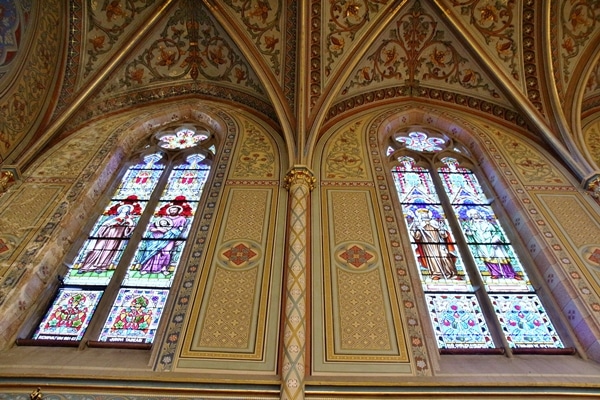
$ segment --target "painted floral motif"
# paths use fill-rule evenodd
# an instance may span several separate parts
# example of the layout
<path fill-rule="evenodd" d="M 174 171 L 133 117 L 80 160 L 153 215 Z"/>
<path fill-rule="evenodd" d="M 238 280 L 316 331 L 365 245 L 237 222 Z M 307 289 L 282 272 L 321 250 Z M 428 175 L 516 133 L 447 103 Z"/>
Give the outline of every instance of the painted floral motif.
<path fill-rule="evenodd" d="M 128 64 L 125 70 L 125 77 L 121 79 L 120 86 L 129 88 L 134 85 L 139 85 L 162 81 L 172 81 L 184 78 L 190 78 L 196 81 L 200 76 L 209 80 L 245 85 L 260 93 L 263 92 L 260 86 L 251 76 L 251 71 L 247 64 L 239 55 L 238 49 L 218 31 L 215 24 L 208 15 L 205 8 L 189 0 L 181 3 L 181 7 L 170 17 L 159 38 L 144 50 L 135 60 Z"/>
<path fill-rule="evenodd" d="M 53 2 L 43 2 L 44 6 L 37 21 L 37 29 L 39 33 L 36 40 L 31 46 L 29 59 L 23 67 L 23 73 L 19 80 L 14 84 L 11 92 L 2 95 L 0 105 L 0 163 L 4 160 L 12 149 L 12 145 L 23 138 L 24 133 L 28 132 L 36 117 L 39 110 L 43 109 L 42 105 L 46 98 L 48 83 L 52 81 L 51 77 L 58 65 L 59 54 L 50 50 L 59 40 L 60 32 L 56 27 L 60 25 L 57 13 L 57 5 Z"/>
<path fill-rule="evenodd" d="M 558 175 L 555 169 L 547 161 L 542 158 L 528 146 L 519 141 L 506 136 L 499 131 L 494 131 L 495 135 L 502 144 L 507 154 L 512 160 L 512 164 L 524 179 L 525 183 L 530 184 L 555 184 L 564 183 L 563 179 Z"/>
<path fill-rule="evenodd" d="M 358 32 L 368 24 L 368 23 L 380 9 L 381 5 L 387 4 L 389 0 L 331 0 L 329 10 L 329 22 L 327 26 L 329 31 L 326 44 L 328 50 L 325 74 L 327 77 L 331 73 L 332 65 L 343 53 L 348 44 L 356 38 Z"/>
<path fill-rule="evenodd" d="M 272 146 L 265 133 L 252 124 L 246 121 L 244 125 L 244 141 L 241 147 L 238 159 L 236 163 L 234 173 L 231 175 L 236 178 L 249 178 L 264 177 L 273 178 L 275 171 L 275 157 Z"/>
<path fill-rule="evenodd" d="M 514 0 L 503 1 L 461 0 L 452 0 L 452 5 L 456 7 L 460 7 L 461 14 L 469 17 L 469 24 L 481 34 L 488 45 L 492 44 L 499 58 L 509 66 L 513 78 L 519 80 L 519 74 L 517 70 L 517 47 L 514 38 L 515 30 L 513 20 L 515 4 Z"/>
<path fill-rule="evenodd" d="M 347 129 L 335 138 L 327 154 L 325 176 L 329 179 L 366 178 L 364 163 L 364 158 L 360 141 L 358 137 L 359 129 L 362 123 L 358 122 Z"/>
<path fill-rule="evenodd" d="M 98 1 L 88 0 L 88 7 L 90 11 L 89 22 L 88 43 L 86 43 L 88 58 L 85 68 L 84 75 L 86 78 L 94 69 L 94 64 L 98 61 L 99 57 L 110 52 L 123 34 L 136 18 L 145 10 L 155 2 L 155 0 L 104 0 L 98 8 Z"/>
<path fill-rule="evenodd" d="M 596 123 L 585 131 L 584 136 L 586 146 L 589 153 L 592 157 L 597 166 L 600 166 L 600 123 Z"/>
<path fill-rule="evenodd" d="M 429 14 L 421 7 L 420 2 L 416 1 L 411 9 L 396 22 L 396 28 L 389 31 L 389 39 L 383 41 L 367 58 L 367 62 L 360 67 L 350 82 L 341 93 L 346 94 L 352 87 L 364 87 L 376 82 L 393 79 L 402 82 L 413 82 L 417 84 L 421 81 L 441 81 L 451 84 L 457 84 L 466 89 L 482 89 L 497 98 L 499 94 L 485 82 L 482 75 L 471 66 L 466 58 L 462 56 L 449 40 L 445 39 L 445 33 L 437 28 L 436 18 Z"/>
<path fill-rule="evenodd" d="M 560 23 L 563 31 L 561 46 L 563 66 L 563 76 L 564 82 L 568 81 L 570 74 L 570 65 L 574 58 L 580 56 L 585 46 L 589 41 L 597 27 L 597 24 L 600 20 L 600 1 L 596 0 L 570 0 L 572 1 L 562 1 L 560 14 L 561 18 Z"/>
<path fill-rule="evenodd" d="M 255 0 L 224 0 L 224 3 L 230 7 L 245 26 L 248 33 L 256 45 L 258 50 L 265 58 L 269 60 L 275 74 L 279 76 L 281 65 L 280 57 L 281 49 L 281 33 L 279 24 L 282 22 L 282 2 L 277 1 Z"/>

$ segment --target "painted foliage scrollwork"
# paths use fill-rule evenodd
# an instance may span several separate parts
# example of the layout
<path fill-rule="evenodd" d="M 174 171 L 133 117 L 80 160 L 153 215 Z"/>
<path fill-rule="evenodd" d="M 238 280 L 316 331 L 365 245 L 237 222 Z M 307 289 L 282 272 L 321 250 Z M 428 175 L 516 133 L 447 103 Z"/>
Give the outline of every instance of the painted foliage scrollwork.
<path fill-rule="evenodd" d="M 461 14 L 469 17 L 469 24 L 481 34 L 488 45 L 493 43 L 498 56 L 503 62 L 508 63 L 513 79 L 519 79 L 519 74 L 517 70 L 517 47 L 514 38 L 515 29 L 513 24 L 515 0 L 501 1 L 461 0 L 453 0 L 452 5 L 460 8 Z"/>
<path fill-rule="evenodd" d="M 94 69 L 94 65 L 98 60 L 99 57 L 110 52 L 123 34 L 132 23 L 136 17 L 150 6 L 155 3 L 155 0 L 134 0 L 118 1 L 104 0 L 99 7 L 97 0 L 88 0 L 88 7 L 91 11 L 88 18 L 89 28 L 87 48 L 87 53 L 89 57 L 85 67 L 84 76 L 88 76 Z"/>
<path fill-rule="evenodd" d="M 201 76 L 205 79 L 220 82 L 243 84 L 259 93 L 263 92 L 258 83 L 250 76 L 251 71 L 231 41 L 224 37 L 209 16 L 205 8 L 197 5 L 194 1 L 187 0 L 181 3 L 181 7 L 170 17 L 167 24 L 158 38 L 130 63 L 126 67 L 125 77 L 120 80 L 120 86 L 128 87 L 162 81 L 172 81 L 188 77 L 195 80 Z"/>
<path fill-rule="evenodd" d="M 275 74 L 279 75 L 281 66 L 279 57 L 281 44 L 281 34 L 279 25 L 282 17 L 282 2 L 277 1 L 253 0 L 224 0 L 224 3 L 228 5 L 236 14 L 241 20 L 250 36 L 253 40 L 261 54 L 270 60 L 271 65 Z"/>
<path fill-rule="evenodd" d="M 341 56 L 348 44 L 354 40 L 358 32 L 367 25 L 375 13 L 379 11 L 381 5 L 385 5 L 389 1 L 385 0 L 339 0 L 335 1 L 330 1 L 327 43 L 328 48 L 327 65 L 324 72 L 327 76 L 331 73 L 332 65 L 335 61 L 335 59 Z"/>
<path fill-rule="evenodd" d="M 469 60 L 461 55 L 450 39 L 446 39 L 445 32 L 438 29 L 437 19 L 431 15 L 416 1 L 412 7 L 396 21 L 396 28 L 389 31 L 389 38 L 383 41 L 367 58 L 367 62 L 363 63 L 341 94 L 346 94 L 352 87 L 364 87 L 376 82 L 393 79 L 403 82 L 411 82 L 417 84 L 421 81 L 440 81 L 450 84 L 457 84 L 466 89 L 478 89 L 486 91 L 495 98 L 499 97 L 498 93 L 484 81 L 482 74 L 469 65 Z"/>
<path fill-rule="evenodd" d="M 569 1 L 562 1 L 561 6 L 560 15 L 561 19 L 560 23 L 563 31 L 561 46 L 562 50 L 563 67 L 564 81 L 567 82 L 570 75 L 570 64 L 573 59 L 579 56 L 590 39 L 594 36 L 594 32 L 597 28 L 597 24 L 600 20 L 600 1 L 596 0 L 573 0 Z"/>

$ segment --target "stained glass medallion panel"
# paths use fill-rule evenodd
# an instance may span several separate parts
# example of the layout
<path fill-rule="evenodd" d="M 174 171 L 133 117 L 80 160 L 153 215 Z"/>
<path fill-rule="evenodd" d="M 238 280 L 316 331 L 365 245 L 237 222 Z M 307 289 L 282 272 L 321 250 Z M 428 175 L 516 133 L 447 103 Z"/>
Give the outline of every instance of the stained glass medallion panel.
<path fill-rule="evenodd" d="M 446 142 L 443 138 L 435 137 L 430 136 L 423 132 L 414 131 L 409 133 L 405 136 L 400 136 L 396 137 L 396 141 L 400 143 L 404 143 L 407 148 L 413 150 L 418 151 L 437 152 L 442 150 Z"/>
<path fill-rule="evenodd" d="M 102 330 L 100 337 L 100 341 L 112 342 L 145 343 L 151 343 L 153 340 L 160 321 L 169 291 L 167 290 L 143 289 L 121 289 L 118 294 Z"/>
<path fill-rule="evenodd" d="M 163 148 L 172 150 L 177 149 L 184 149 L 192 147 L 209 138 L 208 132 L 204 131 L 200 131 L 198 132 L 190 128 L 182 128 L 171 134 L 163 134 L 158 136 L 159 140 L 159 146 Z"/>
<path fill-rule="evenodd" d="M 463 348 L 467 349 L 474 348 L 493 348 L 494 344 L 476 297 L 471 294 L 425 294 L 431 320 L 433 324 L 438 346 L 445 349 Z"/>
<path fill-rule="evenodd" d="M 537 295 L 533 294 L 524 294 L 522 295 L 490 295 L 491 300 L 505 335 L 510 347 L 519 348 L 565 348 Z"/>
<path fill-rule="evenodd" d="M 87 328 L 91 318 L 102 295 L 102 291 L 61 288 L 58 293 L 52 306 L 48 311 L 33 336 L 33 339 L 43 340 L 66 341 L 79 341 L 83 336 Z"/>

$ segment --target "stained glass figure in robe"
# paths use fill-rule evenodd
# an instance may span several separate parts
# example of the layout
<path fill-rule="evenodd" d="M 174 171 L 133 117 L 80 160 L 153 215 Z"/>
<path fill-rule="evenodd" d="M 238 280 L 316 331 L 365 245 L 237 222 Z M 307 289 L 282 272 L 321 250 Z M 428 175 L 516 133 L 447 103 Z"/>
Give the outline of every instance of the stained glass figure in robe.
<path fill-rule="evenodd" d="M 426 269 L 433 280 L 448 279 L 458 277 L 458 272 L 456 266 L 457 257 L 454 244 L 451 233 L 444 221 L 439 215 L 439 211 L 430 206 L 418 208 L 414 214 L 416 218 L 408 228 L 415 244 L 414 248 L 419 262 L 422 267 Z M 431 207 L 437 212 L 438 217 L 434 219 Z"/>
<path fill-rule="evenodd" d="M 128 286 L 163 287 L 169 287 L 183 250 L 185 243 L 209 170 L 208 166 L 201 163 L 204 158 L 201 154 L 193 154 L 186 158 L 186 163 L 176 166 L 170 174 L 168 183 L 163 192 L 159 203 L 144 233 L 122 285 Z"/>
<path fill-rule="evenodd" d="M 112 197 L 111 201 L 99 217 L 91 231 L 87 240 L 80 250 L 64 281 L 68 284 L 87 285 L 107 285 L 111 278 L 117 266 L 150 196 L 155 188 L 164 169 L 164 165 L 158 164 L 163 155 L 157 153 L 145 156 L 143 161 L 129 168 L 125 174 Z"/>

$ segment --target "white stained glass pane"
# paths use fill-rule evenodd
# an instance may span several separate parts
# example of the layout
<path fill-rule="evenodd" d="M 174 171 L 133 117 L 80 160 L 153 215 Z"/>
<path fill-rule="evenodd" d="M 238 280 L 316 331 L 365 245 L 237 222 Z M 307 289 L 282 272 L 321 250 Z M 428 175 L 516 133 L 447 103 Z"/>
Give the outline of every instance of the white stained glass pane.
<path fill-rule="evenodd" d="M 426 294 L 427 305 L 439 348 L 446 349 L 456 349 L 461 348 L 465 349 L 478 348 L 493 348 L 494 346 L 492 338 L 475 295 L 465 294 Z"/>
<path fill-rule="evenodd" d="M 533 294 L 525 295 L 489 295 L 507 340 L 511 348 L 565 348 L 557 333 L 537 295 Z"/>

